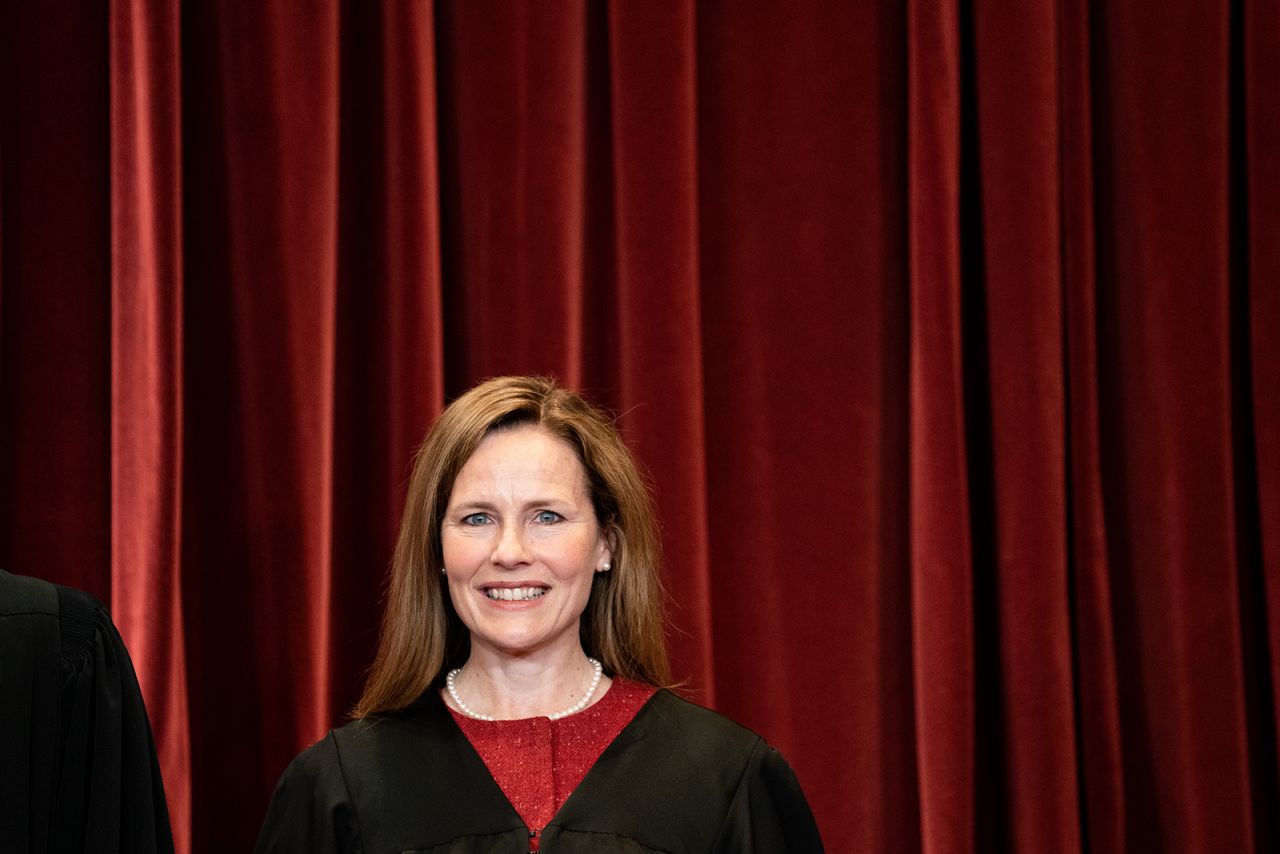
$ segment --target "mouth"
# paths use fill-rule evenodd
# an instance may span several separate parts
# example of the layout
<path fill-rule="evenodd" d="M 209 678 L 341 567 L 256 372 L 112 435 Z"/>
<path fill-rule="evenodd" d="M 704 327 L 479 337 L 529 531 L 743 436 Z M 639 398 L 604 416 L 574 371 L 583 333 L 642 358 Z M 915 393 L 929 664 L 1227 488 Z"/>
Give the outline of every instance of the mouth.
<path fill-rule="evenodd" d="M 538 586 L 528 586 L 524 587 L 490 587 L 483 590 L 485 596 L 492 601 L 530 601 L 541 597 L 547 592 L 547 588 Z"/>

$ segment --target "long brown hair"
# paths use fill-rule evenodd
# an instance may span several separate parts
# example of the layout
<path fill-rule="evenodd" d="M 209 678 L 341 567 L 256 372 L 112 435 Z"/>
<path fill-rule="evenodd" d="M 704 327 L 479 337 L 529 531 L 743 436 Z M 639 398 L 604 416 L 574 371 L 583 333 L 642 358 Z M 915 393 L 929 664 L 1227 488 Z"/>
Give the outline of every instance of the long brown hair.
<path fill-rule="evenodd" d="M 392 567 L 377 654 L 362 695 L 353 713 L 356 718 L 405 708 L 429 687 L 440 683 L 447 669 L 461 665 L 469 652 L 469 635 L 450 602 L 442 569 L 441 525 L 456 477 L 484 437 L 496 430 L 523 424 L 536 425 L 569 444 L 584 465 L 597 522 L 612 546 L 612 571 L 595 574 L 580 631 L 584 651 L 602 662 L 606 672 L 663 688 L 671 683 L 664 637 L 658 541 L 652 503 L 634 461 L 610 419 L 579 395 L 539 376 L 496 377 L 472 388 L 448 406 L 430 429 L 416 455 Z"/>

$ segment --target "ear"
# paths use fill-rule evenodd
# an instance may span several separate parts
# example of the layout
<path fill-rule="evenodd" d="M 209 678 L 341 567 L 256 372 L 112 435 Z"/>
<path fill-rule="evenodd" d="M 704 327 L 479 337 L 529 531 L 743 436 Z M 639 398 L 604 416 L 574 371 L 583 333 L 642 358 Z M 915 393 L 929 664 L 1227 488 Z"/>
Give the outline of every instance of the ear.
<path fill-rule="evenodd" d="M 617 552 L 618 532 L 611 527 L 603 531 L 597 554 L 596 573 L 609 572 L 613 566 L 615 556 Z"/>

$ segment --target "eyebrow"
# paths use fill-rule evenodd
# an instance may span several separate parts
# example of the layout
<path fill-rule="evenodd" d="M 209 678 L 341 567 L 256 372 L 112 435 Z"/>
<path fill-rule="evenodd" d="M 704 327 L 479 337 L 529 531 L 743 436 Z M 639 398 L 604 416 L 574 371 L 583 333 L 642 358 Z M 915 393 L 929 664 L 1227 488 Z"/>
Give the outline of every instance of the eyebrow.
<path fill-rule="evenodd" d="M 525 510 L 546 506 L 561 506 L 575 504 L 573 499 L 544 497 L 525 502 L 520 509 Z M 496 504 L 483 500 L 469 500 L 453 505 L 448 509 L 455 511 L 465 510 L 481 510 L 496 511 L 498 508 Z"/>

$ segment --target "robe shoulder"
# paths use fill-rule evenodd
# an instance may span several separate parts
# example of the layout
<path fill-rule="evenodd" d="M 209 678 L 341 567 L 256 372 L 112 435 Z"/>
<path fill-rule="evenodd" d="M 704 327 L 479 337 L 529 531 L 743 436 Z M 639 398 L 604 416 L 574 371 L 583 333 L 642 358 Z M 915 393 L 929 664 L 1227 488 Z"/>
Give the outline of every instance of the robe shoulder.
<path fill-rule="evenodd" d="M 323 739 L 297 756 L 284 771 L 277 785 L 255 849 L 256 852 L 276 852 L 309 851 L 318 854 L 357 854 L 361 852 L 359 826 L 344 778 L 337 750 L 335 735 L 331 732 Z"/>
<path fill-rule="evenodd" d="M 732 852 L 736 854 L 822 851 L 814 821 L 793 773 L 781 756 L 757 735 L 715 713 L 660 690 L 605 751 L 541 835 L 542 854 Z M 525 854 L 530 834 L 438 697 L 428 695 L 403 713 L 362 720 L 339 728 L 295 759 L 281 778 L 259 840 L 258 854 L 294 852 L 435 852 Z"/>
<path fill-rule="evenodd" d="M 385 852 L 448 850 L 452 852 L 527 851 L 527 831 L 460 730 L 448 715 L 422 701 L 404 712 L 364 718 L 334 730 L 298 756 L 284 772 L 274 794 L 255 849 L 258 854 Z M 508 847 L 486 847 L 505 834 Z"/>
<path fill-rule="evenodd" d="M 567 854 L 590 851 L 592 833 L 618 833 L 643 844 L 642 850 L 678 852 L 733 852 L 737 854 L 798 852 L 804 854 L 823 850 L 814 819 L 796 777 L 780 753 L 755 733 L 717 713 L 662 690 L 607 751 L 556 819 L 560 845 L 553 850 Z"/>

